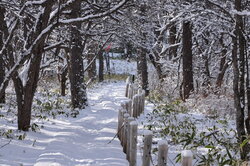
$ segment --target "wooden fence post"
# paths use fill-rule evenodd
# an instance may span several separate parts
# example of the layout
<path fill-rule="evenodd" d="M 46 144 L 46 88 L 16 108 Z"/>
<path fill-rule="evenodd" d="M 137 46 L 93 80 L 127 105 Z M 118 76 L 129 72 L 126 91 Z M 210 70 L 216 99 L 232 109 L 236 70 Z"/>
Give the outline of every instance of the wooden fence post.
<path fill-rule="evenodd" d="M 181 157 L 182 166 L 192 166 L 193 154 L 191 150 L 184 150 L 183 152 L 182 150 Z"/>
<path fill-rule="evenodd" d="M 131 115 L 131 112 L 132 100 L 130 99 L 126 101 L 125 104 L 125 108 L 130 115 Z"/>
<path fill-rule="evenodd" d="M 122 117 L 121 113 L 122 114 L 121 112 L 123 111 L 120 109 L 119 108 L 118 117 L 118 122 L 117 135 L 117 136 L 120 141 L 121 137 L 120 138 L 121 135 L 120 134 L 122 123 L 121 124 L 122 119 L 121 121 Z"/>
<path fill-rule="evenodd" d="M 137 98 L 138 102 L 137 100 L 138 106 L 137 105 L 138 110 L 138 117 L 141 113 L 142 105 L 141 106 L 141 101 L 142 97 L 141 93 L 136 96 L 138 96 L 138 100 Z"/>
<path fill-rule="evenodd" d="M 151 152 L 152 142 L 153 132 L 149 130 L 145 130 L 144 133 L 144 143 L 143 152 L 143 156 L 142 160 L 143 160 L 142 166 L 150 166 Z"/>
<path fill-rule="evenodd" d="M 142 99 L 141 103 L 142 101 L 141 108 L 142 108 L 141 113 L 143 113 L 145 108 L 145 90 L 142 90 Z"/>
<path fill-rule="evenodd" d="M 137 118 L 139 114 L 139 108 L 138 110 L 139 106 L 138 102 L 139 96 L 137 95 L 135 95 L 135 117 Z"/>
<path fill-rule="evenodd" d="M 250 166 L 250 161 L 246 161 L 242 163 L 241 166 Z M 228 166 L 230 165 L 226 165 L 224 166 Z"/>
<path fill-rule="evenodd" d="M 121 105 L 122 109 L 126 109 L 126 102 L 121 102 Z"/>
<path fill-rule="evenodd" d="M 123 137 L 124 133 L 123 135 L 124 131 L 124 115 L 126 112 L 125 108 L 124 110 L 123 108 L 121 111 L 121 117 L 120 124 L 121 122 L 120 133 L 119 131 L 120 135 L 120 140 L 122 146 L 123 144 Z"/>
<path fill-rule="evenodd" d="M 132 116 L 132 100 L 129 100 L 127 103 L 127 110 L 130 116 Z"/>
<path fill-rule="evenodd" d="M 134 89 L 133 92 L 134 90 L 133 95 L 135 95 L 133 96 L 138 95 L 138 88 L 139 90 L 138 85 L 134 84 L 133 89 Z"/>
<path fill-rule="evenodd" d="M 130 152 L 129 159 L 130 157 L 129 166 L 136 166 L 137 150 L 137 135 L 138 125 L 136 121 L 132 121 L 131 123 L 130 121 L 130 149 L 129 147 L 130 151 L 129 154 Z"/>
<path fill-rule="evenodd" d="M 132 117 L 128 117 L 128 121 L 127 136 L 127 141 L 126 156 L 128 161 L 130 161 L 129 157 L 130 153 L 129 155 L 130 151 L 130 122 L 134 121 L 134 118 Z"/>
<path fill-rule="evenodd" d="M 131 114 L 132 112 L 132 117 L 137 117 L 135 116 L 136 114 L 136 103 L 135 99 L 136 101 L 136 96 L 133 96 L 132 101 L 132 110 Z"/>
<path fill-rule="evenodd" d="M 144 105 L 145 99 L 145 95 L 143 92 L 140 96 L 140 113 L 141 115 L 144 111 L 144 107 L 145 103 Z"/>
<path fill-rule="evenodd" d="M 131 84 L 129 84 L 128 91 L 128 98 L 131 99 L 132 99 L 133 95 L 132 92 L 133 94 L 133 88 L 132 90 L 133 85 Z"/>
<path fill-rule="evenodd" d="M 127 113 L 125 113 L 124 116 L 124 129 L 123 127 L 124 131 L 122 137 L 123 142 L 122 143 L 123 148 L 123 152 L 126 153 L 126 149 L 127 139 L 127 133 L 128 123 L 128 119 L 130 115 Z"/>
<path fill-rule="evenodd" d="M 138 107 L 139 109 L 138 105 L 139 107 L 139 101 L 138 103 L 139 99 L 139 95 L 135 95 L 133 98 L 132 103 L 132 116 L 136 118 L 136 116 L 137 118 L 139 114 L 138 110 L 139 112 Z"/>
<path fill-rule="evenodd" d="M 134 94 L 134 84 L 132 84 L 131 87 L 131 100 L 133 98 Z"/>
<path fill-rule="evenodd" d="M 126 84 L 125 97 L 128 97 L 129 86 L 130 78 L 129 76 L 126 80 Z"/>
<path fill-rule="evenodd" d="M 167 162 L 168 148 L 168 142 L 164 140 L 160 140 L 158 143 L 158 165 L 156 166 L 167 166 Z"/>

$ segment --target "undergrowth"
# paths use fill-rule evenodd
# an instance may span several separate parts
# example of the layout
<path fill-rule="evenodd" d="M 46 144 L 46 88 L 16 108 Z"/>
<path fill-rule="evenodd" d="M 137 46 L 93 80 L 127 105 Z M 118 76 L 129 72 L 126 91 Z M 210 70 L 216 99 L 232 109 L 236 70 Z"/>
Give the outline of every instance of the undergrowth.
<path fill-rule="evenodd" d="M 216 165 L 220 166 L 229 165 L 238 165 L 242 162 L 239 158 L 242 147 L 246 145 L 249 140 L 250 139 L 246 139 L 242 144 L 238 144 L 237 137 L 237 133 L 232 122 L 227 119 L 219 118 L 210 118 L 205 116 L 201 114 L 190 114 L 186 108 L 182 106 L 182 100 L 176 100 L 168 103 L 164 103 L 161 95 L 154 93 L 149 96 L 149 101 L 154 102 L 155 108 L 151 113 L 146 116 L 147 120 L 145 124 L 144 123 L 144 128 L 148 129 L 154 132 L 154 136 L 161 139 L 167 139 L 169 143 L 170 147 L 182 147 L 174 150 L 180 151 L 186 149 L 190 150 L 194 153 L 195 165 L 210 166 Z M 181 156 L 179 152 L 174 159 L 176 163 L 180 162 Z M 156 153 L 157 151 L 156 147 L 153 151 Z"/>
<path fill-rule="evenodd" d="M 51 118 L 55 119 L 59 116 L 67 117 L 71 117 L 75 118 L 79 113 L 79 110 L 77 109 L 72 110 L 68 97 L 62 97 L 57 89 L 44 89 L 39 91 L 36 95 L 33 102 L 32 111 L 32 122 L 30 126 L 30 131 L 36 132 L 40 131 L 40 129 L 44 127 L 42 124 L 38 124 L 37 121 L 41 122 L 45 121 L 49 121 Z M 2 125 L 0 127 L 0 137 L 3 137 L 9 139 L 13 139 L 24 140 L 26 137 L 26 133 L 12 128 L 14 127 L 8 127 L 8 124 L 15 124 L 17 121 L 17 110 L 16 103 L 14 102 L 5 102 L 7 103 L 0 106 L 1 107 L 0 116 L 0 120 L 2 121 Z M 11 97 L 11 101 L 13 100 L 14 101 L 14 97 L 12 95 Z M 10 100 L 9 97 L 8 100 Z"/>
<path fill-rule="evenodd" d="M 102 83 L 106 83 L 115 82 L 122 81 L 126 80 L 129 75 L 130 74 L 116 74 L 110 73 L 112 74 L 104 74 L 104 79 Z M 96 79 L 95 77 L 94 82 L 93 80 L 89 86 L 88 84 L 88 88 L 91 88 L 96 87 L 94 86 L 100 83 L 97 77 Z M 89 79 L 87 76 L 85 79 L 85 81 L 86 83 Z"/>

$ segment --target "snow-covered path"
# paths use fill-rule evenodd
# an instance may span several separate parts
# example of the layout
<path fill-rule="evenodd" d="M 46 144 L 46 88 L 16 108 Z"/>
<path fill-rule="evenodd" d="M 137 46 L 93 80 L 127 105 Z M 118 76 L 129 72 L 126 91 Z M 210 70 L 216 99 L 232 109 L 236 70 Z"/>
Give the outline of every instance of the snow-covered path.
<path fill-rule="evenodd" d="M 17 165 L 54 166 L 61 165 L 66 166 L 81 165 L 86 166 L 90 165 L 97 166 L 124 166 L 128 165 L 121 147 L 119 141 L 116 139 L 109 144 L 108 143 L 116 133 L 117 123 L 117 115 L 120 104 L 123 100 L 126 100 L 124 96 L 125 84 L 123 83 L 112 83 L 110 84 L 105 84 L 89 91 L 89 107 L 84 110 L 80 110 L 80 114 L 75 118 L 67 118 L 51 119 L 43 124 L 44 128 L 36 133 L 31 132 L 27 134 L 27 139 L 23 141 L 14 140 L 10 144 L 0 150 L 0 165 Z"/>

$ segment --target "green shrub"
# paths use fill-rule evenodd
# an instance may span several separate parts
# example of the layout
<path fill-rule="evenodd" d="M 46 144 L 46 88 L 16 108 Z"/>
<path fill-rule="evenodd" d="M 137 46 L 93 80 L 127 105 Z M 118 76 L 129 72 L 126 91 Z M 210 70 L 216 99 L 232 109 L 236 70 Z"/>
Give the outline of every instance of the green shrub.
<path fill-rule="evenodd" d="M 235 129 L 230 128 L 228 121 L 225 119 L 220 119 L 216 120 L 212 119 L 214 123 L 213 126 L 206 126 L 202 129 L 199 128 L 198 125 L 204 125 L 209 119 L 204 117 L 202 118 L 194 118 L 193 115 L 185 113 L 188 111 L 180 106 L 181 101 L 175 101 L 169 104 L 159 104 L 151 113 L 147 115 L 147 121 L 143 127 L 153 131 L 156 137 L 163 138 L 168 138 L 170 145 L 181 145 L 182 149 L 189 149 L 194 152 L 197 165 L 204 165 L 208 166 L 219 165 L 221 166 L 226 165 L 235 165 L 240 162 L 239 156 L 240 152 L 240 146 L 237 142 L 237 134 Z M 207 149 L 207 153 L 203 154 L 199 153 L 199 148 Z M 180 161 L 180 154 L 178 154 L 175 159 L 176 163 Z M 250 141 L 248 140 L 244 142 L 247 144 Z"/>

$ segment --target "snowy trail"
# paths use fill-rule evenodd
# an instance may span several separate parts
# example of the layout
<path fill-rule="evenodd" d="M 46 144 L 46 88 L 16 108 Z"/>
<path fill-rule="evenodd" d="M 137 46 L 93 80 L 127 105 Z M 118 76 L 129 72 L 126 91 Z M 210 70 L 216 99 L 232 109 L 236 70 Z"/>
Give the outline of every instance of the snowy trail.
<path fill-rule="evenodd" d="M 89 102 L 90 106 L 84 110 L 80 110 L 80 114 L 75 118 L 68 118 L 50 119 L 50 121 L 43 124 L 44 128 L 37 133 L 28 133 L 27 140 L 21 141 L 12 141 L 10 145 L 0 150 L 0 165 L 4 164 L 9 165 L 17 165 L 24 164 L 22 165 L 49 166 L 69 166 L 73 165 L 94 166 L 124 166 L 128 165 L 118 139 L 116 139 L 109 144 L 108 143 L 116 133 L 117 123 L 117 116 L 118 110 L 122 101 L 127 100 L 124 96 L 125 87 L 125 83 L 112 83 L 110 84 L 105 84 L 95 89 L 89 90 Z M 36 139 L 35 143 L 31 141 Z"/>

